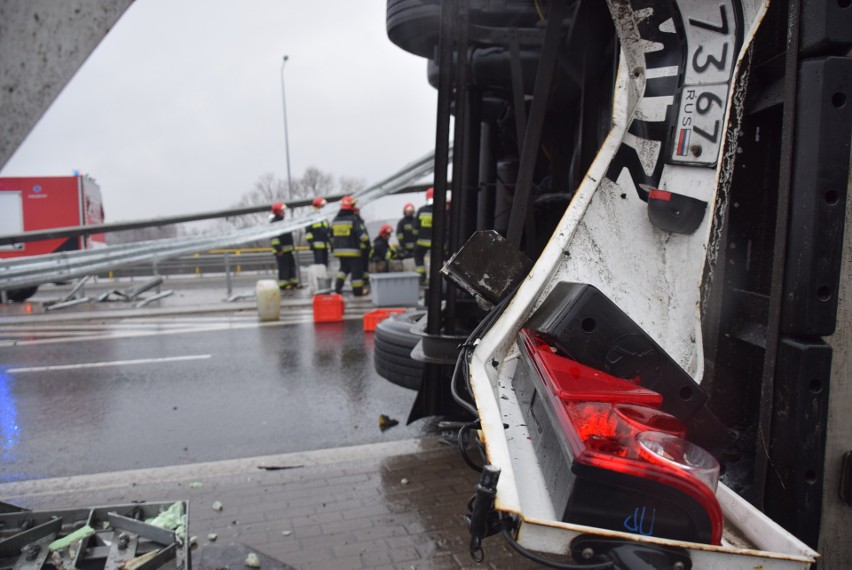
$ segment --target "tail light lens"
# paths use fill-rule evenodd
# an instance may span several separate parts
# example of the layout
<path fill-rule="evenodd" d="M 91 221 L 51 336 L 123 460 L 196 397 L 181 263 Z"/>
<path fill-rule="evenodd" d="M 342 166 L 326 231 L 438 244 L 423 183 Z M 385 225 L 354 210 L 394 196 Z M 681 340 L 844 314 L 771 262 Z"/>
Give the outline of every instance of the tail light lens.
<path fill-rule="evenodd" d="M 522 328 L 519 339 L 521 359 L 513 381 L 556 512 L 561 513 L 563 521 L 680 540 L 720 544 L 724 517 L 714 495 L 720 467 L 711 454 L 685 439 L 686 428 L 679 419 L 661 410 L 662 396 L 631 381 L 616 378 L 558 354 L 531 330 Z"/>

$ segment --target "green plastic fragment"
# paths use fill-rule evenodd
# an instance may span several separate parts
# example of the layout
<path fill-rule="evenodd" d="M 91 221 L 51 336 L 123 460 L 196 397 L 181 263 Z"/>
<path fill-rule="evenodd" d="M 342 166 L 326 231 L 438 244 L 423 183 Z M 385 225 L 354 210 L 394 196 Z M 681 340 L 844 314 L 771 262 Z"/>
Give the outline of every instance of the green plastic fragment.
<path fill-rule="evenodd" d="M 186 537 L 186 526 L 187 522 L 183 507 L 183 502 L 179 501 L 174 503 L 167 509 L 155 517 L 145 521 L 147 524 L 174 531 L 176 537 L 179 542 L 183 543 Z"/>
<path fill-rule="evenodd" d="M 65 536 L 50 543 L 49 548 L 50 551 L 55 551 L 62 550 L 83 539 L 92 535 L 96 532 L 91 526 L 85 525 L 79 529 Z"/>

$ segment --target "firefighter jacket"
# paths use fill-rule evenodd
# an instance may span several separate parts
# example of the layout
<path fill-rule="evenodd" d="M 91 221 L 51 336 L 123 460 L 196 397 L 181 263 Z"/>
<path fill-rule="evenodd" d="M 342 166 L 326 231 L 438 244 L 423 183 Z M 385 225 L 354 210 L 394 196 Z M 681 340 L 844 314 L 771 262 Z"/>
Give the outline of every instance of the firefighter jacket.
<path fill-rule="evenodd" d="M 369 257 L 371 248 L 370 247 L 370 240 L 368 232 L 366 225 L 364 221 L 359 214 L 355 214 L 357 221 L 360 226 L 363 237 L 361 243 L 362 256 Z"/>
<path fill-rule="evenodd" d="M 329 231 L 330 228 L 329 223 L 325 220 L 321 220 L 312 224 L 307 227 L 305 237 L 311 250 L 321 250 L 330 248 Z"/>
<path fill-rule="evenodd" d="M 348 210 L 340 210 L 332 222 L 331 227 L 333 253 L 335 257 L 362 257 L 362 250 L 369 247 L 369 239 L 363 229 L 362 224 L 354 213 Z"/>
<path fill-rule="evenodd" d="M 432 238 L 433 206 L 429 204 L 421 207 L 416 213 L 415 226 L 416 245 L 427 248 L 431 248 Z"/>
<path fill-rule="evenodd" d="M 273 249 L 276 254 L 292 252 L 294 251 L 294 242 L 292 232 L 285 232 L 271 239 L 270 243 Z M 270 223 L 276 223 L 284 220 L 283 216 L 275 215 L 270 219 Z"/>
<path fill-rule="evenodd" d="M 392 246 L 390 245 L 389 240 L 381 236 L 379 236 L 374 239 L 370 256 L 370 259 L 374 261 L 381 261 L 393 259 L 396 253 Z"/>
<path fill-rule="evenodd" d="M 405 254 L 409 254 L 413 253 L 416 241 L 415 227 L 416 219 L 414 216 L 406 216 L 398 221 L 396 233 L 400 248 Z"/>

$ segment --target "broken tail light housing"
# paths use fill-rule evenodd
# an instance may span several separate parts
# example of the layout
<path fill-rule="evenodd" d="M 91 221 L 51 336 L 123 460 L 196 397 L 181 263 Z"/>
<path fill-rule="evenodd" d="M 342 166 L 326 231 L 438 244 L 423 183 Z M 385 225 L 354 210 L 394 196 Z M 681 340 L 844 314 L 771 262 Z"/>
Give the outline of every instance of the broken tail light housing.
<path fill-rule="evenodd" d="M 660 394 L 628 380 L 617 378 L 559 354 L 533 330 L 521 329 L 519 336 L 520 359 L 513 382 L 557 517 L 566 522 L 685 541 L 720 544 L 723 524 L 721 509 L 715 497 L 719 465 L 710 453 L 686 440 L 686 428 L 681 420 L 661 409 L 663 399 Z"/>

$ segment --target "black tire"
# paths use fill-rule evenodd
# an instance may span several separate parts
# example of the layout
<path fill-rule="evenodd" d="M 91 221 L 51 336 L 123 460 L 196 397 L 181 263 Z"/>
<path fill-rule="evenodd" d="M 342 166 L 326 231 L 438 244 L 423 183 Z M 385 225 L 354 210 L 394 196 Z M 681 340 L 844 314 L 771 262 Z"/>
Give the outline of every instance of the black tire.
<path fill-rule="evenodd" d="M 375 350 L 389 356 L 397 356 L 406 359 L 410 358 L 412 347 L 398 345 L 379 338 L 375 338 L 374 341 Z"/>
<path fill-rule="evenodd" d="M 414 390 L 419 390 L 422 379 L 422 371 L 418 372 L 411 368 L 406 366 L 401 366 L 386 362 L 379 358 L 375 358 L 374 363 L 376 371 L 382 377 L 394 384 L 401 387 Z"/>
<path fill-rule="evenodd" d="M 9 301 L 16 302 L 23 302 L 33 296 L 37 291 L 38 287 L 37 286 L 33 287 L 20 289 L 10 290 L 6 292 Z"/>
<path fill-rule="evenodd" d="M 433 57 L 437 45 L 440 26 L 440 0 L 388 0 L 387 5 L 386 19 L 387 33 L 390 40 L 399 47 L 408 52 L 423 57 Z"/>
<path fill-rule="evenodd" d="M 397 385 L 407 388 L 416 390 L 420 387 L 423 368 L 423 363 L 412 359 L 410 353 L 421 338 L 418 334 L 411 332 L 411 328 L 417 321 L 425 316 L 426 311 L 414 311 L 394 315 L 378 323 L 374 336 L 374 366 L 377 373 L 384 378 Z"/>
<path fill-rule="evenodd" d="M 418 334 L 411 332 L 411 327 L 427 314 L 425 310 L 414 311 L 396 314 L 378 323 L 376 327 L 374 338 L 401 347 L 408 347 L 409 351 L 419 342 L 420 338 Z"/>

